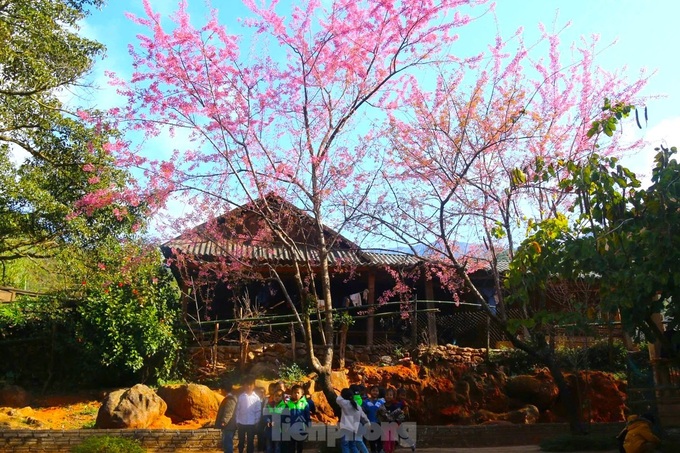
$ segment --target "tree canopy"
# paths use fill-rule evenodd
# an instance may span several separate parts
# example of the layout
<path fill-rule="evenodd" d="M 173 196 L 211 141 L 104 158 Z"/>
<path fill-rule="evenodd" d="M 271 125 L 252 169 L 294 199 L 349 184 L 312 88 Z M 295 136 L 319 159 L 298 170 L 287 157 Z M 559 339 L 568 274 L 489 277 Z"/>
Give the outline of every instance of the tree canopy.
<path fill-rule="evenodd" d="M 525 240 L 518 255 L 515 272 L 511 272 L 510 286 L 519 298 L 527 298 L 529 292 L 545 292 L 554 280 L 561 280 L 586 282 L 597 297 L 594 305 L 605 313 L 620 314 L 624 328 L 639 340 L 665 343 L 667 351 L 677 350 L 653 319 L 654 314 L 662 314 L 667 324 L 665 331 L 676 331 L 680 326 L 677 285 L 680 277 L 677 265 L 678 220 L 678 196 L 680 188 L 680 166 L 674 157 L 678 150 L 661 146 L 657 151 L 650 186 L 645 188 L 631 171 L 621 166 L 616 158 L 606 158 L 596 154 L 581 162 L 564 162 L 571 176 L 560 183 L 564 188 L 569 188 L 578 196 L 572 209 L 579 215 L 570 221 L 564 215 L 559 222 L 542 222 L 534 225 L 532 235 Z"/>
<path fill-rule="evenodd" d="M 326 378 L 331 369 L 333 333 L 327 256 L 334 245 L 324 224 L 339 232 L 354 231 L 358 237 L 378 236 L 429 252 L 419 256 L 437 264 L 430 269 L 451 286 L 474 292 L 493 318 L 504 324 L 466 276 L 480 264 L 457 246 L 462 242 L 485 244 L 499 286 L 496 258 L 503 252 L 511 254 L 516 246 L 515 235 L 527 225 L 529 216 L 552 219 L 570 201 L 557 183 L 535 178 L 534 163 L 555 170 L 560 159 L 583 159 L 595 150 L 590 124 L 602 117 L 601 102 L 606 98 L 634 104 L 645 79 L 627 81 L 618 74 L 601 71 L 594 61 L 594 43 L 578 49 L 575 60 L 560 57 L 558 33 L 545 32 L 540 41 L 548 46 L 545 56 L 531 54 L 541 46 L 523 43 L 521 30 L 508 39 L 492 35 L 489 52 L 468 57 L 465 49 L 456 55 L 457 34 L 488 9 L 479 2 L 448 0 L 435 3 L 409 0 L 376 2 L 345 0 L 303 2 L 287 9 L 276 2 L 243 1 L 252 14 L 242 22 L 244 34 L 234 35 L 218 22 L 218 13 L 211 14 L 200 28 L 194 25 L 183 2 L 168 26 L 145 0 L 146 16 L 134 20 L 148 31 L 131 50 L 135 72 L 130 79 L 113 80 L 127 101 L 124 107 L 110 112 L 131 134 L 141 130 L 149 137 L 186 130 L 187 141 L 165 156 L 150 156 L 121 142 L 111 149 L 122 163 L 145 168 L 143 185 L 167 203 L 173 193 L 181 193 L 194 209 L 184 220 L 185 225 L 216 218 L 233 207 L 257 200 L 258 217 L 292 256 L 305 256 L 281 225 L 267 201 L 270 193 L 290 202 L 313 219 L 309 234 L 313 237 L 319 260 L 297 264 L 295 274 L 302 300 L 324 299 L 328 313 L 324 322 L 325 356 L 320 360 L 310 352 L 312 367 Z M 617 156 L 625 150 L 614 139 L 605 152 Z M 206 222 L 217 237 L 223 224 Z M 248 42 L 268 50 L 248 53 Z M 306 336 L 308 350 L 313 351 L 310 334 Z"/>
<path fill-rule="evenodd" d="M 87 8 L 101 6 L 101 0 L 35 0 L 0 0 L 0 101 L 0 262 L 26 257 L 38 258 L 51 256 L 61 247 L 69 245 L 94 249 L 98 240 L 130 230 L 138 223 L 142 202 L 118 197 L 127 183 L 127 173 L 115 168 L 113 159 L 104 149 L 115 131 L 102 124 L 93 125 L 82 120 L 67 101 L 90 70 L 95 59 L 103 56 L 103 45 L 78 35 L 79 22 L 87 13 Z"/>

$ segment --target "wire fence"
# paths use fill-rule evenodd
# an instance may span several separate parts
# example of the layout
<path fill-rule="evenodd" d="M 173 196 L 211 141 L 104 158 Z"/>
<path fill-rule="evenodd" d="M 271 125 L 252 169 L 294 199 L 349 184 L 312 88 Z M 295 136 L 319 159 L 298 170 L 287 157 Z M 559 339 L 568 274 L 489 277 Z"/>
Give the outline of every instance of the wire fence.
<path fill-rule="evenodd" d="M 468 347 L 493 347 L 507 339 L 501 330 L 491 322 L 486 312 L 477 304 L 455 303 L 451 301 L 411 301 L 407 303 L 393 302 L 371 307 L 373 312 L 366 306 L 334 309 L 334 316 L 346 312 L 350 314 L 353 324 L 349 327 L 347 335 L 347 344 L 356 345 L 365 345 L 368 341 L 368 332 L 372 323 L 372 344 L 376 346 L 388 346 L 397 347 L 421 344 L 452 344 Z M 238 344 L 246 340 L 259 343 L 290 343 L 294 334 L 298 342 L 304 337 L 294 314 L 276 316 L 267 316 L 188 323 L 189 327 L 198 343 L 205 344 Z M 323 317 L 323 313 L 312 313 L 312 330 L 314 336 L 321 336 L 319 325 Z M 511 316 L 519 316 L 519 313 L 511 313 Z M 339 331 L 339 326 L 335 325 L 335 330 Z"/>
<path fill-rule="evenodd" d="M 350 314 L 353 323 L 347 331 L 347 345 L 365 345 L 370 341 L 368 331 L 372 330 L 372 344 L 376 346 L 405 347 L 421 344 L 454 344 L 462 347 L 491 348 L 509 344 L 509 338 L 490 318 L 479 304 L 455 303 L 451 301 L 419 301 L 392 302 L 373 307 L 370 315 L 368 306 L 335 308 L 334 315 Z M 294 335 L 297 342 L 301 342 L 304 336 L 294 313 L 285 315 L 253 317 L 241 319 L 218 320 L 200 323 L 189 323 L 190 329 L 199 344 L 238 344 L 246 340 L 252 343 L 291 343 Z M 622 337 L 621 326 L 594 321 L 586 326 L 565 326 L 554 329 L 553 333 L 561 345 L 572 347 L 586 346 L 596 338 Z M 322 335 L 319 327 L 323 320 L 323 312 L 314 312 L 312 316 L 312 332 L 315 344 L 321 343 Z M 507 314 L 509 318 L 520 319 L 522 314 L 520 309 L 510 309 Z M 336 333 L 340 330 L 336 324 Z"/>

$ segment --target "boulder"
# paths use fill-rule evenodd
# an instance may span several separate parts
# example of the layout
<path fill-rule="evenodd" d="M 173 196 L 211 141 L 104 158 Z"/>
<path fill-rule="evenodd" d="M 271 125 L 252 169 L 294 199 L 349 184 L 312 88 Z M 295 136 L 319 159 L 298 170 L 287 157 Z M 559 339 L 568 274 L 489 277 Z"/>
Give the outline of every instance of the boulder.
<path fill-rule="evenodd" d="M 503 413 L 496 413 L 486 410 L 479 410 L 474 414 L 473 419 L 477 424 L 488 424 L 494 422 L 508 422 L 514 424 L 536 424 L 540 416 L 540 413 L 537 407 L 532 405 L 528 405 L 520 409 Z"/>
<path fill-rule="evenodd" d="M 224 397 L 206 386 L 198 384 L 175 384 L 162 386 L 158 389 L 157 393 L 167 404 L 167 413 L 172 419 L 181 420 L 190 420 L 211 419 L 215 418 L 221 402 Z"/>
<path fill-rule="evenodd" d="M 7 407 L 20 408 L 28 406 L 30 402 L 30 396 L 28 392 L 21 387 L 16 385 L 5 385 L 0 388 L 0 407 Z"/>
<path fill-rule="evenodd" d="M 279 376 L 280 365 L 274 361 L 260 361 L 253 364 L 249 370 L 249 374 L 256 377 L 265 378 L 270 380 L 275 379 Z"/>
<path fill-rule="evenodd" d="M 578 374 L 582 383 L 582 388 L 586 390 L 587 397 L 590 401 L 590 421 L 595 423 L 617 421 L 625 421 L 626 395 L 625 386 L 611 375 L 603 372 L 596 371 L 594 372 L 582 372 Z"/>
<path fill-rule="evenodd" d="M 510 398 L 519 401 L 523 405 L 529 404 L 538 407 L 539 410 L 545 410 L 551 407 L 555 402 L 559 394 L 558 388 L 549 376 L 539 374 L 535 376 L 525 375 L 516 376 L 508 379 L 505 386 L 505 393 Z"/>
<path fill-rule="evenodd" d="M 142 384 L 137 384 L 131 388 L 118 390 L 108 394 L 99 410 L 95 424 L 95 428 L 106 429 L 130 428 L 135 429 L 149 427 L 165 414 L 167 407 L 166 402 L 162 399 L 150 388 Z"/>
<path fill-rule="evenodd" d="M 302 384 L 311 395 L 316 407 L 316 413 L 313 417 L 315 421 L 328 424 L 336 424 L 338 419 L 326 397 L 318 383 L 313 380 L 310 380 Z M 350 384 L 348 379 L 346 370 L 332 371 L 330 376 L 331 386 L 338 395 L 343 388 L 348 388 Z"/>

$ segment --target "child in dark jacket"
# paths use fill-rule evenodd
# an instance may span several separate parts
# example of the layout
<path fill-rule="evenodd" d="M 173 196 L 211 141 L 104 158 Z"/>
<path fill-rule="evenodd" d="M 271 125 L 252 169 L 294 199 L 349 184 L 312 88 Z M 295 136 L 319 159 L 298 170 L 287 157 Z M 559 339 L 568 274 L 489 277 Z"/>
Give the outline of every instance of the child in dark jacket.
<path fill-rule="evenodd" d="M 398 424 L 402 423 L 405 419 L 405 415 L 403 410 L 404 405 L 396 399 L 396 391 L 392 388 L 388 388 L 385 392 L 385 404 L 380 407 L 378 411 L 378 418 L 381 422 L 382 434 L 382 445 L 385 453 L 393 453 L 396 447 L 398 436 Z"/>
<path fill-rule="evenodd" d="M 226 384 L 225 386 L 226 396 L 219 407 L 215 423 L 215 427 L 222 430 L 222 435 L 223 453 L 233 453 L 233 440 L 237 427 L 235 414 L 237 403 L 237 398 L 232 392 L 232 384 Z"/>
<path fill-rule="evenodd" d="M 409 434 L 402 421 L 398 429 L 398 438 L 402 445 L 408 446 L 413 453 L 415 450 L 415 441 Z M 406 390 L 402 387 L 396 391 L 396 400 L 401 403 L 403 407 L 402 410 L 404 414 L 404 421 L 410 420 L 409 408 L 409 404 L 406 395 Z"/>
<path fill-rule="evenodd" d="M 287 404 L 283 401 L 284 393 L 279 389 L 274 389 L 268 400 L 263 410 L 264 430 L 265 453 L 281 453 L 281 447 L 282 435 L 281 426 L 283 414 Z"/>

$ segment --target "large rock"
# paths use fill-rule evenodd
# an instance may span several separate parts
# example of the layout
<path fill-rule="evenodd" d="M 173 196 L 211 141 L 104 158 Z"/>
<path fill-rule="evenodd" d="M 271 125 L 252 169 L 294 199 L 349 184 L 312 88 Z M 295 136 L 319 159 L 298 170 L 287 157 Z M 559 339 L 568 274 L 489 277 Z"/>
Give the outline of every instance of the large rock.
<path fill-rule="evenodd" d="M 30 402 L 30 396 L 28 392 L 21 387 L 16 385 L 5 385 L 0 388 L 0 407 L 7 407 L 20 408 L 28 406 Z"/>
<path fill-rule="evenodd" d="M 278 378 L 280 367 L 280 365 L 275 362 L 260 361 L 253 364 L 249 370 L 249 374 L 261 378 L 265 378 L 270 380 L 274 380 Z"/>
<path fill-rule="evenodd" d="M 585 389 L 587 397 L 590 402 L 590 421 L 597 423 L 601 422 L 622 421 L 626 421 L 625 412 L 626 394 L 625 383 L 616 379 L 612 375 L 602 372 L 597 371 L 593 372 L 582 372 L 578 374 L 581 382 L 581 388 Z"/>
<path fill-rule="evenodd" d="M 159 418 L 163 417 L 167 409 L 167 404 L 150 388 L 142 384 L 137 384 L 131 388 L 118 390 L 108 394 L 99 410 L 95 424 L 96 428 L 109 429 L 131 428 L 133 429 L 146 428 L 154 424 Z"/>
<path fill-rule="evenodd" d="M 526 375 L 516 376 L 508 379 L 505 386 L 505 392 L 508 397 L 518 401 L 523 405 L 529 404 L 538 407 L 539 410 L 545 410 L 551 407 L 555 402 L 559 394 L 559 390 L 550 376 L 540 373 L 534 376 Z"/>
<path fill-rule="evenodd" d="M 316 381 L 312 379 L 301 383 L 311 395 L 316 407 L 316 413 L 313 417 L 315 421 L 328 424 L 333 424 L 337 423 L 338 419 L 325 395 Z M 346 370 L 331 371 L 330 379 L 332 387 L 338 395 L 343 388 L 347 388 L 350 384 L 348 379 Z"/>
<path fill-rule="evenodd" d="M 616 379 L 610 374 L 598 371 L 581 371 L 564 375 L 571 393 L 570 397 L 578 400 L 578 406 L 583 409 L 582 416 L 584 421 L 589 421 L 594 423 L 607 422 L 625 421 L 626 396 L 625 389 L 625 383 Z M 556 404 L 554 408 L 554 414 L 561 418 L 566 418 L 567 414 L 564 405 Z"/>
<path fill-rule="evenodd" d="M 157 393 L 167 404 L 167 413 L 172 419 L 187 420 L 215 419 L 220 403 L 224 397 L 204 385 L 196 384 L 175 384 L 163 386 L 158 389 Z"/>
<path fill-rule="evenodd" d="M 473 418 L 476 423 L 482 423 L 507 422 L 515 424 L 535 424 L 539 419 L 540 413 L 537 407 L 532 405 L 528 405 L 520 409 L 503 413 L 495 413 L 485 410 L 480 410 L 474 414 Z"/>

